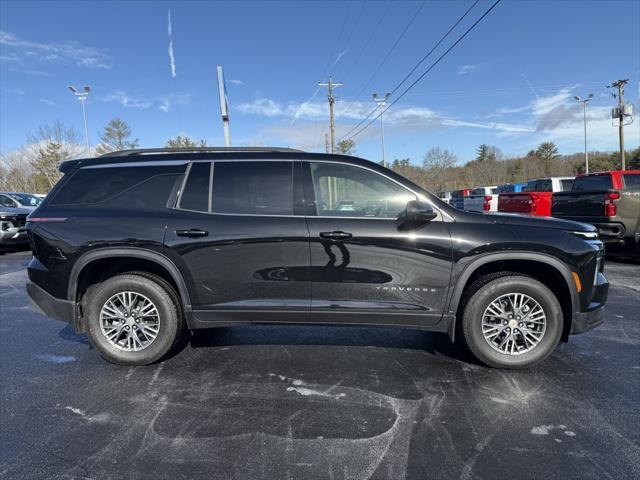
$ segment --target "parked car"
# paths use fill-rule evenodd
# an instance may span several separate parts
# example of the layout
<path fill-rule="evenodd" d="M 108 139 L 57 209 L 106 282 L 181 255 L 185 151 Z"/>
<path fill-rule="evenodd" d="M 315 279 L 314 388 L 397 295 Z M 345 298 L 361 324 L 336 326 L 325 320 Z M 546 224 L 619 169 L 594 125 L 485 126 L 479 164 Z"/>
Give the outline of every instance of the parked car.
<path fill-rule="evenodd" d="M 616 170 L 577 176 L 573 184 L 572 190 L 568 192 L 553 193 L 552 215 L 555 217 L 576 220 L 596 225 L 600 237 L 613 252 L 620 253 L 627 253 L 640 256 L 640 170 Z"/>
<path fill-rule="evenodd" d="M 452 192 L 450 191 L 446 191 L 444 192 L 440 192 L 439 197 L 441 200 L 448 204 L 451 204 L 452 196 Z"/>
<path fill-rule="evenodd" d="M 602 323 L 609 284 L 603 273 L 603 248 L 594 226 L 570 221 L 465 212 L 452 207 L 400 175 L 373 162 L 348 156 L 308 153 L 285 149 L 204 149 L 158 149 L 115 152 L 102 157 L 64 161 L 60 167 L 64 176 L 26 223 L 34 255 L 28 267 L 27 293 L 45 314 L 69 322 L 79 332 L 87 332 L 90 341 L 105 359 L 118 364 L 143 365 L 161 360 L 176 344 L 184 330 L 249 323 L 278 323 L 396 325 L 441 332 L 463 341 L 478 359 L 494 367 L 524 368 L 550 356 L 558 342 Z M 354 204 L 347 212 L 338 207 L 347 200 Z"/>
<path fill-rule="evenodd" d="M 575 177 L 551 177 L 539 179 L 530 180 L 520 193 L 503 193 L 499 194 L 498 203 L 498 211 L 502 212 L 519 213 L 537 216 L 551 216 L 551 202 L 553 192 L 558 192 L 570 190 Z"/>
<path fill-rule="evenodd" d="M 518 183 L 514 184 L 506 184 L 498 185 L 496 191 L 497 194 L 506 193 L 517 193 L 521 192 L 524 187 L 526 187 L 526 184 L 521 183 Z"/>
<path fill-rule="evenodd" d="M 463 189 L 457 190 L 452 192 L 452 197 L 449 204 L 455 208 L 462 210 L 464 210 L 464 198 L 469 195 L 472 189 Z"/>
<path fill-rule="evenodd" d="M 25 209 L 31 211 L 35 209 L 42 201 L 42 199 L 35 195 L 21 192 L 0 192 L 0 208 L 14 208 Z"/>
<path fill-rule="evenodd" d="M 496 212 L 498 199 L 497 190 L 497 186 L 487 186 L 483 187 L 477 187 L 471 190 L 470 194 L 463 199 L 464 210 L 469 211 L 482 212 L 486 213 L 491 211 Z"/>
<path fill-rule="evenodd" d="M 10 249 L 28 244 L 28 239 L 25 227 L 27 215 L 32 212 L 27 209 L 13 207 L 8 209 L 0 206 L 0 250 L 5 251 Z"/>

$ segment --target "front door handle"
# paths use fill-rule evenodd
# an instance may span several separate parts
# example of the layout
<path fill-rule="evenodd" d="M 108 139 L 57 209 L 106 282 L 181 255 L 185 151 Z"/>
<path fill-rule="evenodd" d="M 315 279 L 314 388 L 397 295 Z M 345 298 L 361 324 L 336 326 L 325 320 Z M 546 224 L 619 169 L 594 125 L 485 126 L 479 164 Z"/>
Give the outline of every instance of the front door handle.
<path fill-rule="evenodd" d="M 320 237 L 329 239 L 334 240 L 341 240 L 348 239 L 352 237 L 352 234 L 350 233 L 345 232 L 341 231 L 333 231 L 331 232 L 322 232 L 320 233 Z"/>
<path fill-rule="evenodd" d="M 206 231 L 199 229 L 197 229 L 193 228 L 195 229 L 190 229 L 176 230 L 176 234 L 177 236 L 188 237 L 203 237 L 208 236 L 208 231 Z"/>

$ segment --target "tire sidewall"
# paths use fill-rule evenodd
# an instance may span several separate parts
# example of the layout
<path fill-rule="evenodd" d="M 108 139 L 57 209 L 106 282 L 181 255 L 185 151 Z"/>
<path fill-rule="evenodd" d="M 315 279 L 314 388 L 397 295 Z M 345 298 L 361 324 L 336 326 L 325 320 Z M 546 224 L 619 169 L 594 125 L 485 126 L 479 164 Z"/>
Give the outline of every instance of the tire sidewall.
<path fill-rule="evenodd" d="M 176 307 L 170 296 L 160 285 L 145 277 L 133 275 L 118 275 L 97 286 L 92 292 L 86 303 L 87 307 L 87 332 L 92 344 L 106 360 L 115 363 L 129 365 L 144 365 L 156 362 L 166 354 L 173 344 L 176 337 L 178 324 Z M 158 335 L 151 345 L 141 350 L 134 352 L 124 351 L 112 345 L 103 334 L 100 325 L 100 312 L 105 302 L 114 295 L 123 291 L 130 291 L 144 295 L 154 304 L 158 311 L 160 320 L 160 327 Z"/>
<path fill-rule="evenodd" d="M 519 277 L 505 277 L 494 280 L 481 288 L 471 297 L 464 311 L 463 327 L 466 343 L 479 360 L 491 366 L 505 368 L 522 368 L 530 366 L 543 360 L 552 353 L 560 340 L 563 324 L 563 315 L 559 302 L 553 293 L 543 284 L 532 278 L 517 276 Z M 519 355 L 509 355 L 500 353 L 488 344 L 482 332 L 482 317 L 488 305 L 499 297 L 511 293 L 522 293 L 528 295 L 540 304 L 546 316 L 546 328 L 545 333 L 540 343 L 530 351 Z"/>

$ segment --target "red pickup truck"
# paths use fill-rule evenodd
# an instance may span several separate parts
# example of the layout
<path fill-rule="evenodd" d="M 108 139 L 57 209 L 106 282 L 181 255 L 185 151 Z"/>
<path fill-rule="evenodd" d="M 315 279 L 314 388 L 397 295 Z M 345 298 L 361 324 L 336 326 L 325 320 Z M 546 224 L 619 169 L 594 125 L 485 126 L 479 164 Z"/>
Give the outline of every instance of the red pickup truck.
<path fill-rule="evenodd" d="M 570 191 L 575 177 L 550 177 L 540 179 L 530 180 L 520 193 L 501 193 L 498 198 L 498 212 L 518 213 L 539 216 L 551 216 L 551 212 L 552 196 L 554 192 Z"/>

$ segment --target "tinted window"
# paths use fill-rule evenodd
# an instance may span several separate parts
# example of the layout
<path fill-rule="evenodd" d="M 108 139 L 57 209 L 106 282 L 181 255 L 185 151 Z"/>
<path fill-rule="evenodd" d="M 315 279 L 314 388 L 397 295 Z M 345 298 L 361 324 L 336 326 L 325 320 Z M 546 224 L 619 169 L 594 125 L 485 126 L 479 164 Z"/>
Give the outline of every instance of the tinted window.
<path fill-rule="evenodd" d="M 515 187 L 514 185 L 510 185 L 506 184 L 508 185 L 502 185 L 497 187 L 497 193 L 514 193 L 515 191 Z"/>
<path fill-rule="evenodd" d="M 214 168 L 212 198 L 212 211 L 216 213 L 237 214 L 288 215 L 293 215 L 293 162 L 246 162 L 216 162 Z"/>
<path fill-rule="evenodd" d="M 113 199 L 155 176 L 165 173 L 178 173 L 184 170 L 184 166 L 161 167 L 151 166 L 147 167 L 86 168 L 78 170 L 66 181 L 51 201 L 52 205 L 98 204 Z"/>
<path fill-rule="evenodd" d="M 0 206 L 9 207 L 17 207 L 17 204 L 9 197 L 5 195 L 0 195 Z"/>
<path fill-rule="evenodd" d="M 560 181 L 561 191 L 568 191 L 572 190 L 573 182 L 574 184 L 574 179 L 566 179 Z"/>
<path fill-rule="evenodd" d="M 470 194 L 473 195 L 485 195 L 485 188 L 483 187 L 479 188 L 477 188 L 472 190 Z"/>
<path fill-rule="evenodd" d="M 360 168 L 346 165 L 326 163 L 311 163 L 311 169 L 315 192 L 318 215 L 323 216 L 378 217 L 387 218 L 396 218 L 405 207 L 408 200 L 415 200 L 416 196 L 398 184 L 379 174 Z"/>
<path fill-rule="evenodd" d="M 37 207 L 42 201 L 42 199 L 33 195 L 18 193 L 12 193 L 10 196 L 17 200 L 24 206 Z"/>
<path fill-rule="evenodd" d="M 640 174 L 623 174 L 623 178 L 626 190 L 637 192 L 640 192 Z"/>
<path fill-rule="evenodd" d="M 572 189 L 575 191 L 606 190 L 612 189 L 612 180 L 611 175 L 597 175 L 591 176 L 577 177 L 574 182 Z"/>
<path fill-rule="evenodd" d="M 192 164 L 179 202 L 179 208 L 183 209 L 208 212 L 209 210 L 209 196 L 211 162 L 197 162 Z"/>

